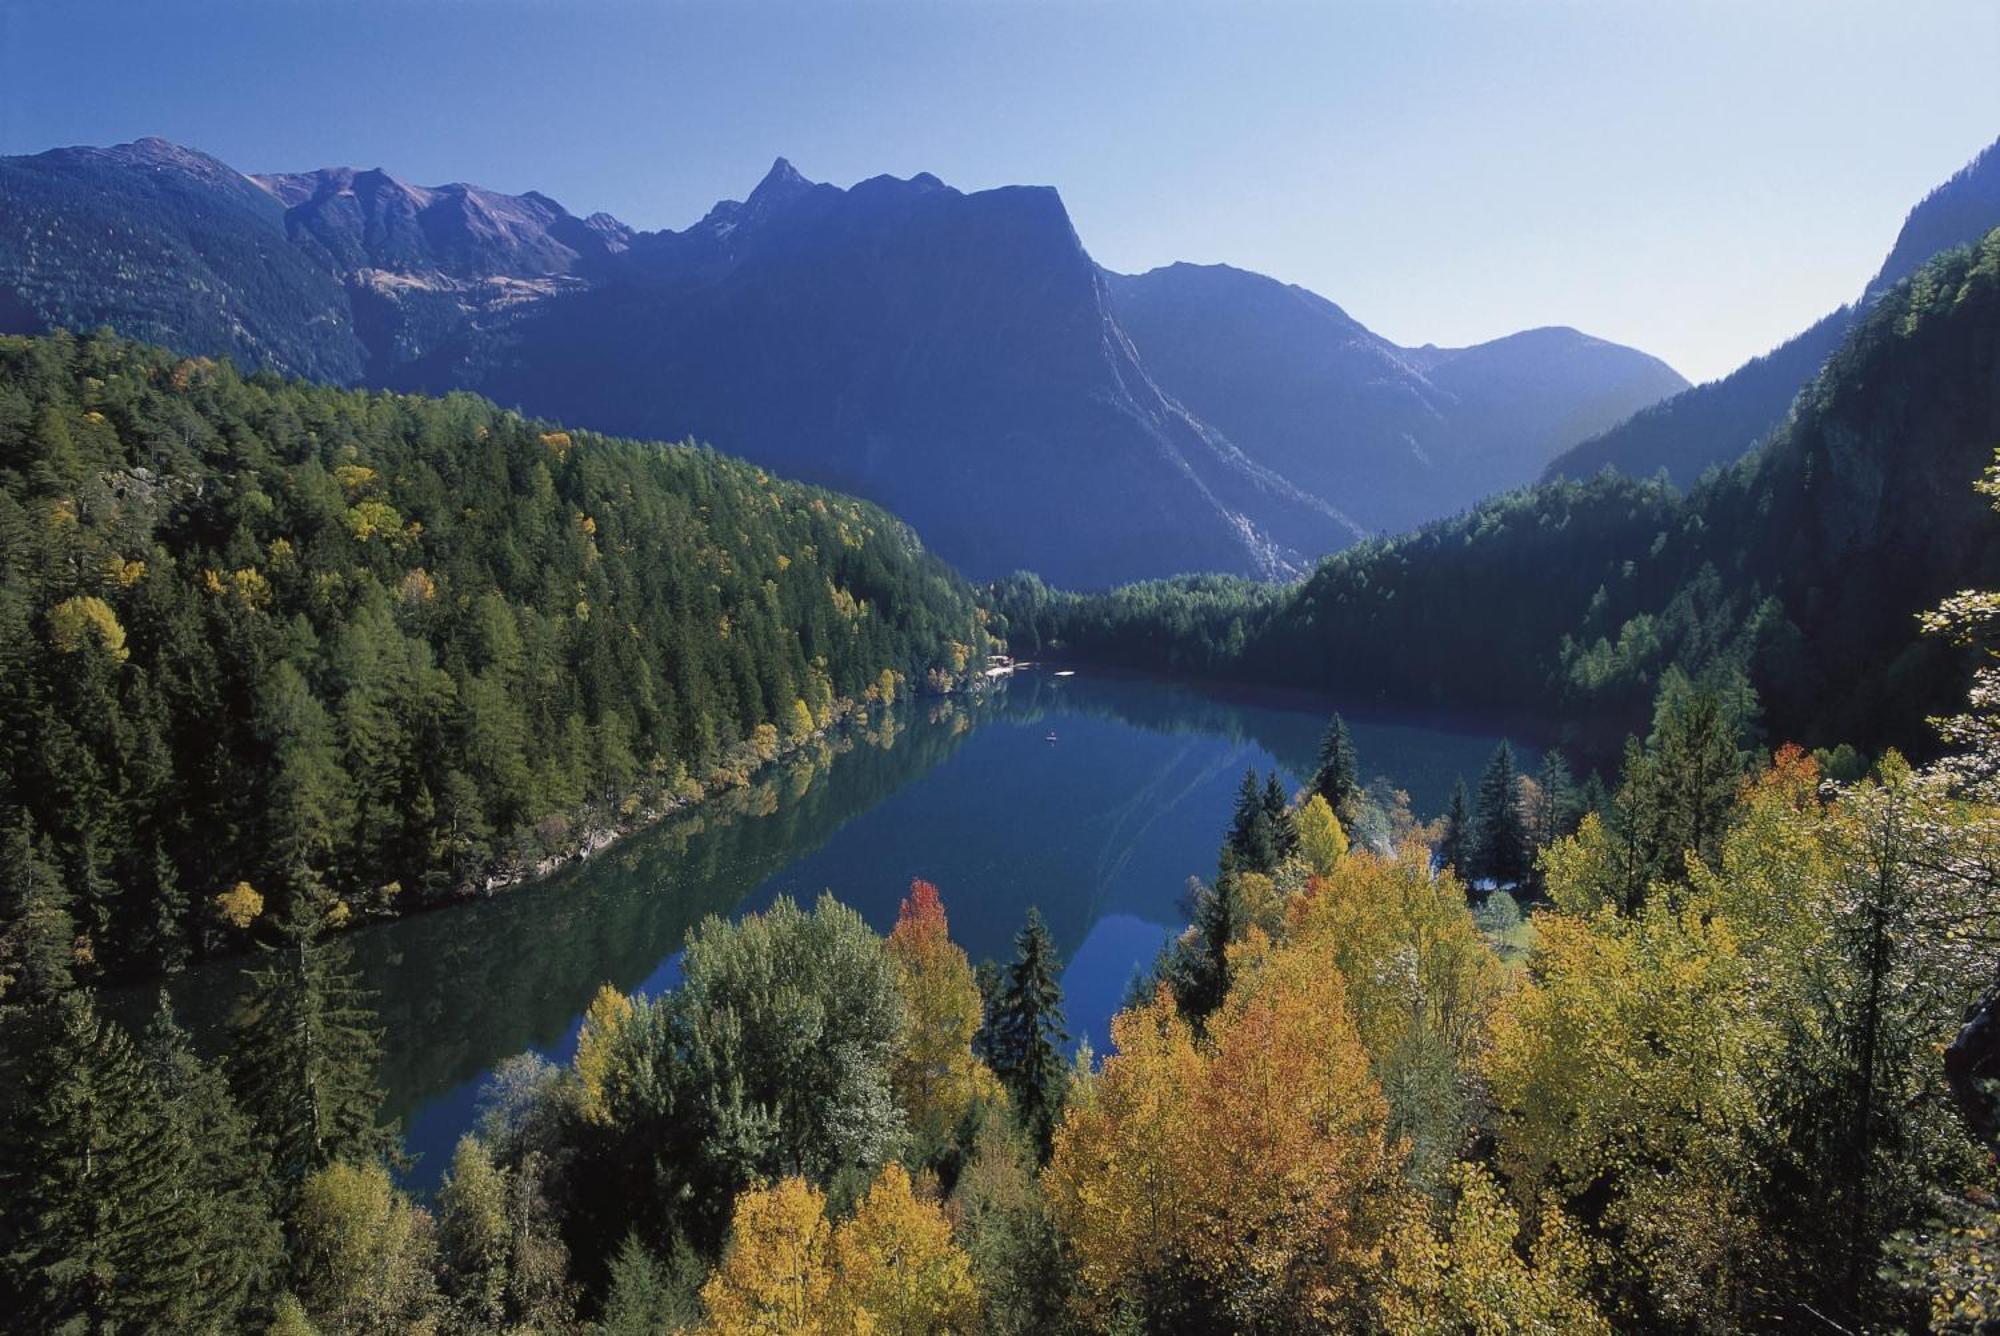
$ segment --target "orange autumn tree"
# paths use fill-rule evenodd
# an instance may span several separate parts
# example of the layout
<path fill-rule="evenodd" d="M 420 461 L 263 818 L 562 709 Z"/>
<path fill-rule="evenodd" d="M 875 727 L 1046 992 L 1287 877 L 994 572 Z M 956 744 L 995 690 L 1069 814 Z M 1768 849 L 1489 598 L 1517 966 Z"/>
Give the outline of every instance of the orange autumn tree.
<path fill-rule="evenodd" d="M 1385 1137 L 1388 1109 L 1348 1010 L 1345 985 L 1315 950 L 1268 945 L 1255 934 L 1239 953 L 1239 978 L 1198 1042 L 1165 994 L 1113 1021 L 1117 1052 L 1059 1129 L 1046 1180 L 1052 1206 L 1077 1258 L 1087 1320 L 1103 1323 L 1117 1315 L 1122 1296 L 1141 1295 L 1182 1312 L 1151 1315 L 1221 1323 L 1241 1331 L 1344 1327 L 1367 1320 L 1367 1282 L 1383 1265 L 1383 1242 L 1401 1212 L 1400 1148 Z"/>
<path fill-rule="evenodd" d="M 976 1100 L 999 1098 L 999 1083 L 973 1053 L 970 1046 L 982 1020 L 981 998 L 967 954 L 950 940 L 945 912 L 937 887 L 921 879 L 913 881 L 887 943 L 906 1008 L 906 1031 L 891 1070 L 892 1083 L 907 1118 L 917 1162 L 929 1161 L 952 1144 L 961 1122 Z"/>

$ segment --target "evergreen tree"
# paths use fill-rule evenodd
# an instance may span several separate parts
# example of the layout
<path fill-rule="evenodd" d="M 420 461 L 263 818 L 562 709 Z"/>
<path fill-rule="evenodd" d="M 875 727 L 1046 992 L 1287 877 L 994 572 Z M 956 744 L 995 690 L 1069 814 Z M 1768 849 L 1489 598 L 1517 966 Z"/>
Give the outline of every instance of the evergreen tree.
<path fill-rule="evenodd" d="M 192 1251 L 197 1269 L 194 1286 L 186 1296 L 191 1324 L 201 1329 L 234 1330 L 248 1324 L 248 1315 L 260 1310 L 284 1270 L 283 1239 L 275 1214 L 275 1196 L 266 1154 L 258 1141 L 254 1124 L 238 1107 L 224 1075 L 193 1052 L 187 1033 L 176 1023 L 165 991 L 143 1039 L 143 1054 L 163 1103 L 163 1122 L 176 1141 L 191 1151 L 189 1187 L 193 1203 Z"/>
<path fill-rule="evenodd" d="M 992 1033 L 989 1043 L 995 1073 L 1008 1091 L 1021 1123 L 1046 1159 L 1067 1086 L 1067 1070 L 1061 1051 L 1069 1036 L 1064 1026 L 1059 970 L 1054 947 L 1038 909 L 1030 908 L 1025 925 L 1016 938 L 1016 957 L 1007 970 L 999 1005 L 987 1021 Z"/>
<path fill-rule="evenodd" d="M 1260 783 L 1255 768 L 1247 769 L 1240 785 L 1224 855 L 1224 872 L 1234 869 L 1269 873 L 1278 861 L 1277 840 L 1265 799 L 1266 786 Z"/>
<path fill-rule="evenodd" d="M 1349 730 L 1342 716 L 1336 712 L 1331 719 L 1321 741 L 1316 772 L 1312 784 L 1313 789 L 1326 799 L 1337 815 L 1344 817 L 1346 804 L 1360 793 L 1358 756 Z"/>
<path fill-rule="evenodd" d="M 1274 851 L 1273 866 L 1290 856 L 1297 848 L 1297 836 L 1288 812 L 1288 801 L 1275 769 L 1267 777 L 1263 798 L 1263 804 L 1268 826 L 1271 831 Z"/>
<path fill-rule="evenodd" d="M 1518 778 L 1511 745 L 1503 738 L 1486 767 L 1479 784 L 1476 834 L 1472 852 L 1472 876 L 1502 885 L 1518 884 L 1527 878 L 1531 864 L 1528 834 L 1520 811 Z"/>
<path fill-rule="evenodd" d="M 1229 991 L 1231 976 L 1227 953 L 1228 945 L 1243 933 L 1246 918 L 1237 875 L 1232 873 L 1219 878 L 1214 886 L 1199 888 L 1191 938 L 1180 951 L 1178 966 L 1172 973 L 1176 1000 L 1183 1014 L 1197 1026 L 1219 1007 Z"/>
<path fill-rule="evenodd" d="M 1472 875 L 1473 866 L 1471 860 L 1475 830 L 1472 820 L 1469 795 L 1462 776 L 1456 778 L 1446 814 L 1438 852 L 1440 864 L 1463 877 Z"/>
<path fill-rule="evenodd" d="M 281 945 L 270 949 L 268 964 L 250 973 L 251 993 L 236 1025 L 236 1080 L 244 1104 L 268 1144 L 282 1199 L 288 1205 L 305 1177 L 339 1159 L 365 1160 L 390 1151 L 394 1132 L 376 1123 L 382 1095 L 376 1081 L 381 1047 L 373 1013 L 350 968 L 352 949 L 337 938 L 325 938 L 322 916 L 301 897 L 287 920 Z"/>
<path fill-rule="evenodd" d="M 0 1007 L 50 1002 L 73 987 L 76 929 L 70 910 L 70 895 L 46 840 L 37 840 L 28 817 L 22 816 L 0 835 Z"/>
<path fill-rule="evenodd" d="M 72 991 L 49 1003 L 45 1039 L 25 1063 L 26 1077 L 5 1140 L 0 1222 L 0 1301 L 25 1331 L 184 1330 L 201 1304 L 190 1155 L 132 1043 L 121 1028 L 102 1019 L 86 992 Z"/>
<path fill-rule="evenodd" d="M 1537 773 L 1537 795 L 1529 831 L 1531 841 L 1536 850 L 1545 847 L 1573 830 L 1578 819 L 1576 786 L 1566 760 L 1560 751 L 1552 748 L 1545 753 Z"/>

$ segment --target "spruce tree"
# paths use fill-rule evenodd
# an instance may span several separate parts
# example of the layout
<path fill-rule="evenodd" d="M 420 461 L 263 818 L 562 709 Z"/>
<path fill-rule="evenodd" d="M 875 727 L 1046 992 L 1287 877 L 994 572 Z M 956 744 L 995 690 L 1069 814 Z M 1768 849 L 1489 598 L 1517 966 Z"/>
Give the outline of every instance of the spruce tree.
<path fill-rule="evenodd" d="M 1544 755 L 1537 773 L 1537 795 L 1529 831 L 1532 847 L 1538 850 L 1571 833 L 1579 820 L 1576 786 L 1566 761 L 1558 749 L 1550 749 Z"/>
<path fill-rule="evenodd" d="M 73 986 L 76 931 L 67 888 L 46 838 L 37 839 L 30 821 L 24 814 L 0 835 L 0 1000 L 13 1007 L 54 1001 Z"/>
<path fill-rule="evenodd" d="M 1350 733 L 1342 716 L 1336 712 L 1331 719 L 1321 741 L 1317 767 L 1312 787 L 1326 799 L 1337 815 L 1345 818 L 1345 804 L 1360 793 L 1358 756 Z"/>
<path fill-rule="evenodd" d="M 301 897 L 286 920 L 283 943 L 269 950 L 268 964 L 250 973 L 251 993 L 236 1025 L 236 1085 L 268 1146 L 282 1202 L 287 1208 L 305 1177 L 337 1159 L 365 1160 L 391 1151 L 394 1133 L 376 1123 L 383 1092 L 375 1085 L 381 1047 L 373 1013 L 350 968 L 351 948 L 337 938 L 325 938 L 321 913 Z"/>
<path fill-rule="evenodd" d="M 1232 868 L 1244 871 L 1270 872 L 1278 861 L 1277 841 L 1265 800 L 1265 786 L 1259 781 L 1255 768 L 1247 769 L 1240 785 L 1225 851 L 1225 874 Z"/>
<path fill-rule="evenodd" d="M 1009 1092 L 1022 1125 L 1046 1159 L 1067 1086 L 1067 1069 L 1061 1051 L 1069 1036 L 1064 1026 L 1059 970 L 1054 946 L 1038 909 L 1030 907 L 1024 927 L 1016 938 L 1016 957 L 1006 972 L 999 1008 L 990 1021 L 994 1072 Z"/>
<path fill-rule="evenodd" d="M 1504 738 L 1496 749 L 1481 778 L 1478 796 L 1477 833 L 1472 856 L 1473 876 L 1502 885 L 1518 884 L 1526 879 L 1531 863 L 1528 836 L 1519 807 L 1518 778 L 1511 746 Z"/>
<path fill-rule="evenodd" d="M 47 1004 L 42 1042 L 28 1060 L 0 1159 L 0 1302 L 25 1331 L 186 1330 L 200 1302 L 191 1156 L 128 1035 L 100 1017 L 87 993 L 72 991 Z"/>
<path fill-rule="evenodd" d="M 199 1329 L 234 1330 L 251 1324 L 251 1315 L 261 1311 L 284 1272 L 283 1237 L 275 1214 L 276 1200 L 267 1157 L 251 1119 L 238 1107 L 224 1074 L 194 1053 L 187 1033 L 177 1024 L 165 991 L 142 1040 L 142 1052 L 162 1102 L 164 1124 L 191 1155 L 190 1191 L 193 1204 L 193 1254 L 196 1265 L 195 1285 L 187 1297 L 190 1323 Z"/>
<path fill-rule="evenodd" d="M 1219 1007 L 1229 991 L 1231 980 L 1227 948 L 1242 933 L 1246 917 L 1236 874 L 1221 876 L 1214 886 L 1201 888 L 1194 917 L 1192 938 L 1184 948 L 1173 982 L 1177 1004 L 1190 1021 L 1198 1025 Z"/>
<path fill-rule="evenodd" d="M 1288 800 L 1275 769 L 1267 777 L 1263 797 L 1263 803 L 1268 825 L 1272 835 L 1275 865 L 1291 855 L 1296 850 L 1297 838 L 1288 809 Z"/>
<path fill-rule="evenodd" d="M 1469 794 L 1462 776 L 1456 778 L 1445 818 L 1438 853 L 1440 865 L 1463 877 L 1472 875 L 1471 858 L 1474 834 Z"/>

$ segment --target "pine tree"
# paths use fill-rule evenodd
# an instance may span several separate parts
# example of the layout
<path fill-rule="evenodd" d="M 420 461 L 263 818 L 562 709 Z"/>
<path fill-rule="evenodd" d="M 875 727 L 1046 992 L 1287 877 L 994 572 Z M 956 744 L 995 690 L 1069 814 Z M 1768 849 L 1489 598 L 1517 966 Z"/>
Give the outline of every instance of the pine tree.
<path fill-rule="evenodd" d="M 1504 738 L 1496 749 L 1480 781 L 1475 842 L 1472 857 L 1472 875 L 1505 886 L 1525 881 L 1531 865 L 1528 837 L 1519 807 L 1518 780 L 1511 746 Z"/>
<path fill-rule="evenodd" d="M 1268 872 L 1274 868 L 1278 860 L 1277 843 L 1265 801 L 1265 786 L 1259 782 L 1255 769 L 1247 769 L 1240 785 L 1224 856 L 1224 871 L 1234 868 L 1238 870 Z"/>
<path fill-rule="evenodd" d="M 1338 817 L 1344 813 L 1344 805 L 1360 793 L 1358 756 L 1350 732 L 1342 716 L 1336 712 L 1332 717 L 1322 739 L 1312 788 L 1326 798 Z"/>
<path fill-rule="evenodd" d="M 1472 874 L 1472 852 L 1475 833 L 1470 807 L 1470 798 L 1462 776 L 1456 778 L 1449 805 L 1445 814 L 1443 831 L 1437 855 L 1442 866 L 1465 878 Z"/>
<path fill-rule="evenodd" d="M 1053 943 L 1038 910 L 1030 907 L 1024 927 L 1016 938 L 1017 956 L 1007 970 L 999 1005 L 989 1020 L 994 1071 L 1010 1094 L 1019 1120 L 1046 1158 L 1066 1090 L 1068 1072 L 1060 1051 L 1070 1036 L 1064 1027 L 1059 970 Z"/>
<path fill-rule="evenodd" d="M 187 1033 L 176 1023 L 165 991 L 143 1038 L 142 1050 L 153 1081 L 162 1098 L 164 1124 L 190 1152 L 196 1282 L 187 1297 L 192 1327 L 225 1331 L 241 1328 L 268 1297 L 284 1270 L 283 1239 L 275 1214 L 276 1201 L 267 1158 L 252 1122 L 238 1107 L 224 1075 L 194 1053 Z"/>
<path fill-rule="evenodd" d="M 1263 797 L 1263 805 L 1273 842 L 1274 854 L 1273 866 L 1287 858 L 1297 849 L 1297 837 L 1289 815 L 1287 798 L 1275 769 L 1267 777 Z"/>
<path fill-rule="evenodd" d="M 177 973 L 187 965 L 190 952 L 187 931 L 188 900 L 174 862 L 162 845 L 156 843 L 154 851 L 153 896 L 150 907 L 151 922 L 148 927 L 148 955 L 153 968 L 164 974 Z"/>
<path fill-rule="evenodd" d="M 350 969 L 351 948 L 336 938 L 323 940 L 322 916 L 301 898 L 286 922 L 283 944 L 270 950 L 269 964 L 250 973 L 251 993 L 236 1027 L 237 1083 L 243 1102 L 269 1145 L 282 1200 L 288 1206 L 307 1175 L 337 1160 L 370 1158 L 390 1151 L 394 1133 L 376 1124 L 382 1093 L 375 1083 L 380 1051 L 374 1016 Z"/>
<path fill-rule="evenodd" d="M 1176 971 L 1176 1000 L 1183 1014 L 1197 1026 L 1218 1008 L 1227 995 L 1232 978 L 1226 949 L 1243 932 L 1246 916 L 1236 874 L 1219 877 L 1214 887 L 1202 887 L 1198 896 L 1192 936 L 1185 949 L 1181 968 Z"/>
<path fill-rule="evenodd" d="M 4 1176 L 0 1190 L 0 1300 L 25 1331 L 178 1330 L 186 1328 L 200 1297 L 190 1154 L 134 1046 L 121 1028 L 101 1019 L 87 993 L 72 991 L 46 1005 L 45 1040 L 25 1063 L 26 1075 L 4 1144 Z"/>
<path fill-rule="evenodd" d="M 70 910 L 70 896 L 46 839 L 36 840 L 30 820 L 24 815 L 0 837 L 0 1005 L 30 1005 L 54 1000 L 72 987 L 76 930 Z"/>

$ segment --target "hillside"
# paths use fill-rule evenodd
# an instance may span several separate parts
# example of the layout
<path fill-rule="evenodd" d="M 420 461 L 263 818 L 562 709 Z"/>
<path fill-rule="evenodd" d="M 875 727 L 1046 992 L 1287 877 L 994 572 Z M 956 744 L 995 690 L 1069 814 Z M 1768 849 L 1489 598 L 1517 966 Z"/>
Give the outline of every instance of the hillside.
<path fill-rule="evenodd" d="M 1562 718 L 1598 753 L 1640 722 L 1667 667 L 1743 672 L 1762 698 L 1767 729 L 1777 738 L 1931 749 L 1927 718 L 1961 698 L 1970 668 L 1962 652 L 1918 634 L 1916 617 L 1954 591 L 2000 583 L 2000 533 L 1974 487 L 2000 441 L 2000 230 L 1971 247 L 1943 254 L 1870 304 L 1769 444 L 1689 493 L 1613 475 L 1550 483 L 1492 499 L 1463 516 L 1332 556 L 1297 588 L 1277 594 L 1222 582 L 1167 582 L 1078 599 L 1023 580 L 1004 587 L 999 605 L 1031 639 L 1061 642 L 1072 653 L 1126 662 L 1167 659 L 1196 672 L 1331 690 L 1345 699 Z"/>
<path fill-rule="evenodd" d="M 1996 142 L 1912 208 L 1881 268 L 1868 283 L 1858 303 L 1831 313 L 1777 348 L 1720 379 L 1687 390 L 1573 447 L 1549 464 L 1544 477 L 1587 478 L 1607 466 L 1633 477 L 1648 477 L 1663 468 L 1676 486 L 1689 487 L 1711 466 L 1731 464 L 1780 426 L 1795 399 L 1873 302 L 1941 251 L 1974 243 L 2000 223 L 2000 142 Z"/>
<path fill-rule="evenodd" d="M 853 706 L 964 669 L 985 639 L 968 587 L 895 519 L 865 502 L 792 483 L 706 450 L 566 432 L 465 395 L 435 399 L 319 388 L 114 339 L 0 338 L 0 757 L 0 801 L 76 889 L 78 917 L 102 967 L 169 963 L 232 938 L 249 905 L 325 889 L 358 914 L 419 908 L 464 893 L 488 875 L 573 850 L 590 833 L 728 784 L 781 748 L 798 745 Z"/>

